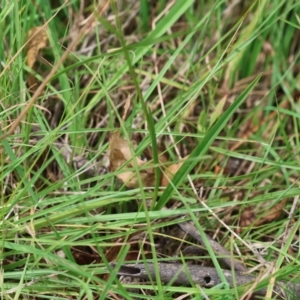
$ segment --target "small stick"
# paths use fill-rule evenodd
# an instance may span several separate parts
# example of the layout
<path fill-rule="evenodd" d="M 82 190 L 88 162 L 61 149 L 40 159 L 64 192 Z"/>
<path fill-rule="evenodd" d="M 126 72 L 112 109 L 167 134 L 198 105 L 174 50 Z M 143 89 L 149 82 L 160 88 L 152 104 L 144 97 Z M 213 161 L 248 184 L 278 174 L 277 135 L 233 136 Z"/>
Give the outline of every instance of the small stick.
<path fill-rule="evenodd" d="M 231 253 L 211 238 L 210 236 L 206 235 L 206 237 L 210 244 L 213 250 L 217 256 L 217 259 L 223 262 L 226 266 L 230 268 L 232 267 L 237 271 L 243 272 L 247 272 L 248 270 L 243 263 L 233 258 Z M 205 246 L 205 245 L 202 238 L 197 229 L 191 222 L 182 222 L 184 223 L 179 223 L 178 226 L 184 231 L 190 235 L 195 239 L 203 246 Z"/>
<path fill-rule="evenodd" d="M 170 282 L 176 285 L 190 286 L 193 284 L 197 284 L 204 288 L 211 288 L 221 283 L 222 282 L 215 268 L 208 267 L 204 267 L 197 265 L 185 265 L 177 263 L 160 263 L 156 265 L 150 262 L 144 264 L 140 263 L 134 264 L 125 264 L 121 266 L 117 273 L 119 276 L 128 276 L 147 280 L 151 279 L 155 281 L 156 272 L 157 268 L 161 281 L 166 284 Z M 255 284 L 256 277 L 243 273 L 245 272 L 235 271 L 234 276 L 230 270 L 222 270 L 225 277 L 231 288 L 246 284 Z M 283 288 L 288 290 L 295 295 L 297 299 L 300 299 L 300 284 L 292 283 L 287 284 L 283 282 L 278 282 L 274 289 L 274 293 L 282 295 Z M 265 287 L 253 293 L 257 296 L 264 296 L 267 290 Z M 112 268 L 116 268 L 116 263 L 111 263 Z M 280 299 L 287 299 L 285 297 Z"/>

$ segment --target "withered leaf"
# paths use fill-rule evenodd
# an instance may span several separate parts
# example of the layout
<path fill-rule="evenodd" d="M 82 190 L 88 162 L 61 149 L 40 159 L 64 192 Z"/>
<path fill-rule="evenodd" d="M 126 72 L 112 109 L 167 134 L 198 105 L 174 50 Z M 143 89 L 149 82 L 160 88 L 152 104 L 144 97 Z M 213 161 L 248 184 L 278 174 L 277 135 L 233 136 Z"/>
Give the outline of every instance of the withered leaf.
<path fill-rule="evenodd" d="M 166 168 L 163 173 L 161 180 L 161 186 L 162 186 L 166 187 L 170 182 L 175 174 L 179 169 L 182 166 L 183 162 L 182 160 L 182 162 L 174 164 L 171 165 Z"/>
<path fill-rule="evenodd" d="M 119 132 L 114 132 L 110 137 L 109 142 L 109 146 L 110 150 L 109 153 L 110 165 L 111 171 L 116 171 L 122 166 L 122 170 L 123 172 L 116 175 L 127 187 L 131 188 L 135 188 L 139 186 L 139 182 L 138 178 L 140 177 L 142 182 L 145 187 L 153 186 L 155 177 L 153 167 L 146 168 L 146 163 L 137 157 L 132 157 L 132 153 L 129 146 L 128 142 L 123 139 L 119 137 Z M 138 175 L 133 169 L 134 165 L 133 160 L 137 161 L 136 162 L 137 166 L 142 167 L 139 171 Z M 124 166 L 125 163 L 129 163 L 128 164 Z"/>
<path fill-rule="evenodd" d="M 44 48 L 47 44 L 48 40 L 48 36 L 46 30 L 46 28 L 42 26 L 38 26 L 40 27 L 35 27 L 30 30 L 28 34 L 27 47 L 27 65 L 32 69 L 34 69 L 34 66 L 36 62 L 38 55 L 40 49 Z M 32 92 L 35 88 L 37 81 L 34 75 L 30 74 L 29 75 L 27 80 L 28 86 L 31 88 Z"/>
<path fill-rule="evenodd" d="M 46 29 L 44 26 L 39 26 L 31 29 L 28 34 L 27 45 L 27 65 L 31 68 L 33 67 L 35 63 L 40 49 L 46 47 L 48 41 L 48 37 Z"/>
<path fill-rule="evenodd" d="M 126 162 L 132 159 L 132 156 L 130 148 L 127 141 L 126 141 L 119 136 L 119 132 L 118 131 L 110 135 L 109 142 L 110 154 L 109 154 L 111 169 L 112 167 L 112 171 L 116 170 Z M 146 163 L 140 159 L 136 157 L 136 162 L 138 166 L 142 166 Z"/>
<path fill-rule="evenodd" d="M 128 142 L 119 136 L 119 132 L 114 132 L 110 137 L 109 141 L 109 145 L 110 151 L 109 150 L 110 167 L 111 171 L 116 171 L 122 167 L 122 170 L 116 175 L 127 187 L 131 188 L 135 188 L 139 186 L 139 176 L 141 179 L 141 181 L 144 187 L 153 187 L 155 184 L 155 174 L 153 165 L 150 164 L 143 161 L 137 157 L 132 157 L 132 153 Z M 167 186 L 183 163 L 183 161 L 179 162 L 181 163 L 172 164 L 165 168 L 162 175 L 161 182 L 161 186 Z M 135 160 L 136 164 L 139 168 L 139 174 L 135 173 L 133 160 Z"/>

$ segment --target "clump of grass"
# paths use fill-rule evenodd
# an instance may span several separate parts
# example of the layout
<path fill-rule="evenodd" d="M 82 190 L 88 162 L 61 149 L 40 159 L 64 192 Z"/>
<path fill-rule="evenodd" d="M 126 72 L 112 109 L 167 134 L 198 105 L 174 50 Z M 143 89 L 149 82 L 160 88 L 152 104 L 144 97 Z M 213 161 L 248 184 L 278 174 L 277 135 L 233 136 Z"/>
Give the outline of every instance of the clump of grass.
<path fill-rule="evenodd" d="M 250 288 L 230 288 L 226 283 L 209 290 L 196 287 L 177 287 L 164 283 L 158 275 L 155 282 L 125 283 L 117 274 L 117 269 L 126 262 L 151 260 L 156 264 L 161 261 L 200 262 L 214 267 L 223 275 L 214 250 L 208 249 L 208 255 L 189 258 L 182 253 L 189 246 L 198 244 L 178 230 L 177 224 L 182 215 L 191 220 L 202 235 L 208 234 L 246 264 L 258 278 L 258 288 L 266 288 L 266 295 L 272 298 L 272 279 L 298 283 L 298 194 L 299 119 L 298 115 L 299 81 L 299 5 L 294 1 L 277 2 L 259 1 L 229 2 L 161 1 L 110 1 L 100 5 L 78 0 L 63 3 L 15 1 L 1 3 L 0 22 L 2 30 L 0 82 L 1 108 L 1 134 L 6 133 L 32 98 L 32 93 L 26 83 L 30 73 L 40 86 L 57 63 L 58 69 L 12 134 L 1 140 L 1 295 L 3 299 L 133 299 L 169 299 L 185 295 L 189 298 L 238 299 Z M 161 158 L 166 165 L 176 162 L 189 155 L 169 185 L 164 190 L 157 179 L 152 189 L 139 185 L 131 190 L 114 176 L 123 169 L 111 173 L 107 154 L 110 134 L 118 129 L 133 146 L 135 154 L 145 160 L 154 160 L 157 167 Z M 27 68 L 25 43 L 30 29 L 48 23 L 49 45 L 40 51 L 34 70 Z M 61 64 L 60 59 L 79 32 L 84 32 L 72 51 Z M 125 103 L 129 97 L 131 104 L 127 118 L 122 120 Z M 246 227 L 240 225 L 248 210 L 250 217 Z M 287 297 L 294 300 L 295 292 L 291 290 Z M 109 267 L 112 261 L 116 262 L 116 270 Z"/>

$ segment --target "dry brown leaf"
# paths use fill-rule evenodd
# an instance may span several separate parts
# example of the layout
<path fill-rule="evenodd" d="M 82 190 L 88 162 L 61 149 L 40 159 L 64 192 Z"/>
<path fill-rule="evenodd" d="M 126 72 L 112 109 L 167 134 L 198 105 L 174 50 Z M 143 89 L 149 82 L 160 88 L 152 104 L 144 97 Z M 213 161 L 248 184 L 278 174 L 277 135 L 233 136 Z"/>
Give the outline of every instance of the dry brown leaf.
<path fill-rule="evenodd" d="M 131 188 L 135 188 L 139 186 L 139 181 L 138 179 L 140 176 L 142 184 L 146 187 L 153 187 L 155 184 L 155 174 L 153 166 L 150 166 L 149 163 L 146 163 L 137 157 L 133 158 L 128 142 L 120 137 L 118 131 L 110 135 L 109 143 L 109 147 L 110 171 L 116 171 L 122 166 L 123 172 L 116 175 L 127 187 Z M 187 156 L 179 163 L 173 164 L 164 169 L 161 180 L 161 186 L 167 186 L 172 179 L 174 175 L 182 165 Z M 133 169 L 134 165 L 133 163 L 133 159 L 136 160 L 137 167 L 141 167 L 138 175 Z M 128 166 L 124 166 L 125 163 L 128 163 Z M 149 166 L 148 168 L 146 164 Z"/>
<path fill-rule="evenodd" d="M 280 217 L 285 206 L 287 199 L 282 200 L 282 201 L 270 208 L 269 209 L 269 205 L 265 204 L 264 207 L 258 206 L 259 207 L 249 208 L 249 207 L 244 210 L 241 215 L 240 220 L 240 227 L 244 228 L 250 226 L 259 226 L 274 221 Z M 263 209 L 268 210 L 268 213 L 263 214 L 263 216 L 259 219 L 257 219 L 257 215 L 262 213 Z"/>
<path fill-rule="evenodd" d="M 46 28 L 42 26 L 38 26 L 40 27 L 35 27 L 30 30 L 28 35 L 27 46 L 27 64 L 30 68 L 34 69 L 34 66 L 38 56 L 39 50 L 43 48 L 47 45 L 48 39 Z M 27 80 L 28 84 L 28 85 L 31 89 L 35 86 L 37 82 L 35 76 L 31 75 L 30 73 Z"/>
<path fill-rule="evenodd" d="M 175 164 L 173 164 L 169 166 L 164 170 L 161 180 L 161 186 L 166 187 L 170 182 L 173 178 L 175 174 L 179 169 L 182 166 L 183 162 L 182 160 L 182 162 Z M 185 157 L 184 159 L 186 159 Z"/>
<path fill-rule="evenodd" d="M 130 148 L 127 141 L 126 141 L 119 136 L 119 132 L 117 131 L 110 136 L 109 141 L 110 152 L 109 156 L 110 160 L 110 164 L 113 172 L 114 171 L 116 170 L 126 162 L 132 159 L 132 156 Z M 135 158 L 138 166 L 142 166 L 145 164 L 141 159 L 137 158 Z"/>
<path fill-rule="evenodd" d="M 40 49 L 46 47 L 48 41 L 48 37 L 46 29 L 44 26 L 39 26 L 31 29 L 28 34 L 27 47 L 27 65 L 31 68 L 33 67 L 35 63 Z"/>
<path fill-rule="evenodd" d="M 138 178 L 140 177 L 142 182 L 145 187 L 149 187 L 154 186 L 154 179 L 155 177 L 153 168 L 144 168 L 140 170 L 139 174 L 136 174 L 132 169 L 134 165 L 133 163 L 133 159 L 135 160 L 137 165 L 140 167 L 144 166 L 146 163 L 137 157 L 133 158 L 128 142 L 123 139 L 119 137 L 119 132 L 114 132 L 110 137 L 109 141 L 109 145 L 110 151 L 109 150 L 110 167 L 111 171 L 115 171 L 128 162 L 128 165 L 123 167 L 124 172 L 120 173 L 116 175 L 127 187 L 131 188 L 135 188 L 139 186 L 139 182 Z M 128 166 L 131 170 L 125 171 Z"/>

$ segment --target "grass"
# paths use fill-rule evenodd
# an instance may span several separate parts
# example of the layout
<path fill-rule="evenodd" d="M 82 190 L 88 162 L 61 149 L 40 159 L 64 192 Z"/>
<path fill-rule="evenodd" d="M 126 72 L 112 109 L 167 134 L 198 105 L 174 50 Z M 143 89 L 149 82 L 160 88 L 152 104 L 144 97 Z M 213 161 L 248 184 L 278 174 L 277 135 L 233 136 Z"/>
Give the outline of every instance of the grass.
<path fill-rule="evenodd" d="M 272 299 L 272 279 L 299 283 L 299 182 L 299 47 L 300 7 L 297 1 L 175 1 L 103 1 L 108 5 L 102 9 L 95 1 L 20 1 L 14 0 L 1 3 L 0 18 L 1 29 L 0 106 L 1 134 L 7 133 L 13 123 L 23 111 L 35 92 L 27 87 L 30 75 L 38 85 L 45 84 L 45 88 L 12 133 L 1 140 L 0 180 L 1 202 L 1 269 L 0 282 L 2 299 L 177 299 L 242 299 L 249 287 L 229 287 L 222 273 L 224 267 L 206 241 L 205 234 L 209 235 L 247 265 L 259 279 L 259 287 L 266 287 L 266 298 Z M 160 262 L 203 263 L 217 269 L 223 283 L 211 289 L 201 288 L 194 284 L 188 287 L 177 287 L 163 282 L 156 271 L 156 281 L 127 283 L 115 271 L 125 262 L 146 261 L 150 259 L 156 264 Z M 137 185 L 130 189 L 118 177 L 126 166 L 113 171 L 109 167 L 109 136 L 118 129 L 129 145 L 132 156 L 131 170 L 137 174 Z M 177 224 L 183 215 L 193 222 L 206 243 L 208 254 L 189 258 L 183 251 L 197 242 L 178 231 Z M 26 64 L 26 43 L 30 29 L 47 24 L 48 42 L 47 47 L 41 47 L 32 71 Z M 154 163 L 154 179 L 150 188 L 144 185 L 141 170 L 135 156 Z M 160 181 L 165 171 L 160 160 L 167 166 L 180 162 L 188 155 L 168 186 L 162 187 Z M 77 44 L 63 62 L 61 58 L 75 38 Z M 47 83 L 45 79 L 54 66 L 58 69 Z M 130 103 L 127 117 L 123 117 L 125 103 Z M 242 228 L 241 224 L 247 215 L 250 221 Z M 295 292 L 290 290 L 289 299 L 296 299 Z M 116 270 L 108 264 L 116 261 Z"/>

